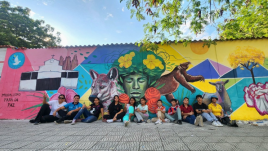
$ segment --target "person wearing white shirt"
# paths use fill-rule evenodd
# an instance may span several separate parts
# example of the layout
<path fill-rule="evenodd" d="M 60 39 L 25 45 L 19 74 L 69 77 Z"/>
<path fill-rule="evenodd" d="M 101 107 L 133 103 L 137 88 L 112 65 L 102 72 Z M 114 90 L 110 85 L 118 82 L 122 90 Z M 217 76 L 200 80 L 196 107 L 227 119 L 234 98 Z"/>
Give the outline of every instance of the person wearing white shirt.
<path fill-rule="evenodd" d="M 58 97 L 58 100 L 52 100 L 48 102 L 46 100 L 46 96 L 44 93 L 43 98 L 43 104 L 35 119 L 34 120 L 30 120 L 30 123 L 35 123 L 35 125 L 38 125 L 40 123 L 44 123 L 53 122 L 58 119 L 62 117 L 57 113 L 55 117 L 53 114 L 55 110 L 56 111 L 59 108 L 67 104 L 65 101 L 65 96 L 62 94 L 61 93 Z"/>
<path fill-rule="evenodd" d="M 142 103 L 138 105 L 135 111 L 135 115 L 137 119 L 137 123 L 147 122 L 148 118 L 149 118 L 148 109 L 148 105 L 146 105 L 146 100 L 144 97 L 140 99 L 140 103 Z"/>

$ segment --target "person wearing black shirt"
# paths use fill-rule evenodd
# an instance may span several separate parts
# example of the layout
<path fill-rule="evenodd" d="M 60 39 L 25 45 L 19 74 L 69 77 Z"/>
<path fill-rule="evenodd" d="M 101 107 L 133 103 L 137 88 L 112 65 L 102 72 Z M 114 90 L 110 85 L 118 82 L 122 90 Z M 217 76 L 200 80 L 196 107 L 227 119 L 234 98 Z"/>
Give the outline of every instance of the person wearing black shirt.
<path fill-rule="evenodd" d="M 119 96 L 115 95 L 114 98 L 114 99 L 110 105 L 109 104 L 108 111 L 108 115 L 104 115 L 104 119 L 109 123 L 117 121 L 120 121 L 118 122 L 122 121 L 123 116 L 124 118 L 125 113 L 123 112 L 123 108 L 121 104 L 119 102 Z"/>
<path fill-rule="evenodd" d="M 199 123 L 199 126 L 203 126 L 203 118 L 207 119 L 208 121 L 212 122 L 212 125 L 215 126 L 221 126 L 218 124 L 218 120 L 215 116 L 209 108 L 208 110 L 208 106 L 202 102 L 203 100 L 202 96 L 201 95 L 197 95 L 196 97 L 197 103 L 196 103 L 193 105 L 194 111 L 196 118 L 196 123 Z"/>
<path fill-rule="evenodd" d="M 83 105 L 82 109 L 79 110 L 79 111 L 74 118 L 71 124 L 74 125 L 76 120 L 83 114 L 85 118 L 80 122 L 90 123 L 96 121 L 98 119 L 100 112 L 102 116 L 102 120 L 103 118 L 103 106 L 100 102 L 99 98 L 96 97 L 94 100 L 94 103 L 87 107 L 86 105 Z M 90 111 L 87 110 L 90 109 Z"/>

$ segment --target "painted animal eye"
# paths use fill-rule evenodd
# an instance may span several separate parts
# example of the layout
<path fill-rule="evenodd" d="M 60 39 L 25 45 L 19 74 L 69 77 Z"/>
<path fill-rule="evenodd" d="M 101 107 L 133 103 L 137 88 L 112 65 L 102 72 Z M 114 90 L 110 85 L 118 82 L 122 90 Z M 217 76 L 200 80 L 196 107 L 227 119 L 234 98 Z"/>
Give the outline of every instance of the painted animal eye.
<path fill-rule="evenodd" d="M 104 89 L 106 87 L 104 86 L 100 86 L 100 89 Z"/>

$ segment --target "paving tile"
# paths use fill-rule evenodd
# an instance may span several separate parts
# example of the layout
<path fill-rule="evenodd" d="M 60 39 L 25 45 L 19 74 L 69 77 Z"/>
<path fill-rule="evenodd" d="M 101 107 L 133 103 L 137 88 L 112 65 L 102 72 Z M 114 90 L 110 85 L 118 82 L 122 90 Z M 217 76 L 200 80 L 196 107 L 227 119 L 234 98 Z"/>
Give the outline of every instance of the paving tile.
<path fill-rule="evenodd" d="M 22 147 L 22 149 L 42 149 L 54 143 L 55 142 L 34 142 L 30 144 Z"/>
<path fill-rule="evenodd" d="M 141 139 L 142 143 L 144 141 L 148 142 L 151 141 L 156 142 L 160 142 L 161 140 L 160 136 L 150 135 L 145 135 L 147 136 L 142 136 Z"/>
<path fill-rule="evenodd" d="M 44 138 L 43 137 L 42 141 L 50 142 L 54 141 L 52 142 L 55 142 L 63 140 L 69 136 L 48 136 Z"/>
<path fill-rule="evenodd" d="M 184 144 L 188 146 L 187 147 L 191 150 L 201 150 L 199 151 L 206 150 L 213 150 L 214 148 L 206 143 L 198 143 L 192 142 L 190 143 L 186 143 Z"/>
<path fill-rule="evenodd" d="M 225 137 L 225 141 L 229 143 L 237 143 L 244 142 L 244 137 Z"/>
<path fill-rule="evenodd" d="M 96 144 L 98 142 L 77 142 L 75 143 L 66 149 L 73 150 L 88 150 L 92 148 L 92 146 Z"/>
<path fill-rule="evenodd" d="M 117 150 L 131 151 L 135 151 L 139 150 L 139 142 L 119 142 L 116 148 L 114 149 Z"/>
<path fill-rule="evenodd" d="M 111 136 L 112 136 L 116 135 L 121 136 L 125 135 L 126 131 L 115 131 L 117 132 L 111 131 L 113 132 L 110 132 L 106 135 Z"/>
<path fill-rule="evenodd" d="M 23 141 L 20 141 L 11 143 L 1 146 L 0 147 L 0 148 L 7 149 L 13 149 L 20 148 L 29 144 L 34 143 L 32 142 L 26 141 L 28 142 Z"/>
<path fill-rule="evenodd" d="M 164 150 L 162 143 L 163 142 L 140 142 L 140 150 Z"/>
<path fill-rule="evenodd" d="M 14 142 L 15 141 L 3 141 L 1 139 L 0 143 L 0 146 L 6 145 Z"/>
<path fill-rule="evenodd" d="M 214 137 L 205 137 L 201 138 L 205 141 L 203 142 L 212 143 L 227 143 L 226 139 L 228 138 L 226 137 L 216 137 L 212 136 Z"/>
<path fill-rule="evenodd" d="M 118 142 L 99 142 L 93 146 L 92 149 L 95 150 L 108 150 L 106 149 L 110 150 L 114 150 L 117 146 Z"/>
<path fill-rule="evenodd" d="M 262 143 L 230 143 L 231 145 L 235 147 L 239 150 L 248 150 L 252 151 L 259 150 L 265 150 L 261 144 Z"/>
<path fill-rule="evenodd" d="M 105 136 L 100 140 L 103 141 L 112 141 L 117 142 L 115 141 L 120 141 L 123 136 Z"/>
<path fill-rule="evenodd" d="M 107 131 L 103 131 L 99 130 L 99 131 L 94 132 L 90 135 L 95 135 L 99 136 L 106 135 L 110 132 Z"/>
<path fill-rule="evenodd" d="M 174 142 L 165 142 L 163 143 L 164 149 L 165 150 L 169 150 L 167 151 L 173 150 L 177 150 L 175 151 L 180 150 L 189 150 L 189 149 L 184 143 Z"/>
<path fill-rule="evenodd" d="M 211 148 L 213 150 L 229 151 L 237 150 L 236 149 L 236 147 L 231 145 L 228 143 L 208 143 L 210 149 Z"/>
<path fill-rule="evenodd" d="M 141 140 L 141 136 L 132 135 L 128 136 L 127 137 L 126 135 L 122 137 L 121 140 L 123 142 L 137 142 Z"/>
<path fill-rule="evenodd" d="M 176 137 L 172 136 L 162 136 L 159 138 L 163 141 L 161 142 L 175 142 L 179 143 L 179 142 L 183 143 L 182 138 L 177 136 Z"/>
<path fill-rule="evenodd" d="M 190 142 L 201 143 L 205 143 L 203 139 L 200 137 L 192 136 L 194 137 L 182 137 L 182 141 L 186 143 L 192 143 Z"/>
<path fill-rule="evenodd" d="M 264 142 L 264 141 L 263 137 L 244 137 L 243 140 L 247 142 L 254 143 L 260 143 Z"/>
<path fill-rule="evenodd" d="M 45 149 L 51 150 L 58 149 L 65 149 L 72 145 L 74 143 L 70 142 L 57 142 L 53 143 L 44 148 Z"/>
<path fill-rule="evenodd" d="M 73 136 L 68 136 L 64 138 L 59 140 L 59 141 L 64 142 L 78 142 L 82 140 L 85 136 L 75 136 L 71 135 Z"/>
<path fill-rule="evenodd" d="M 86 136 L 81 140 L 79 141 L 84 142 L 92 142 L 99 141 L 104 137 L 106 136 Z"/>

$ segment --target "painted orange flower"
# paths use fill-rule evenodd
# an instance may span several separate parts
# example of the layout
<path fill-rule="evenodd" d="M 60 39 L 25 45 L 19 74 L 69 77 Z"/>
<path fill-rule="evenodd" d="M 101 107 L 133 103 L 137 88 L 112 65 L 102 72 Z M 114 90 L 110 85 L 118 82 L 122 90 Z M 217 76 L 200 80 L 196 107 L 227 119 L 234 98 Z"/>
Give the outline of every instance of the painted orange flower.
<path fill-rule="evenodd" d="M 160 94 L 159 90 L 155 89 L 157 88 L 151 87 L 147 89 L 145 93 L 145 97 L 148 101 L 147 100 L 148 109 L 151 113 L 155 113 L 155 111 L 157 107 L 157 101 L 161 98 L 161 94 Z"/>
<path fill-rule="evenodd" d="M 124 55 L 126 56 L 121 56 L 118 60 L 119 64 L 120 62 L 119 67 L 122 68 L 122 67 L 129 68 L 132 64 L 132 56 L 129 54 Z"/>
<path fill-rule="evenodd" d="M 119 102 L 125 104 L 125 103 L 129 103 L 129 96 L 126 94 L 124 93 L 120 95 L 119 98 Z"/>

